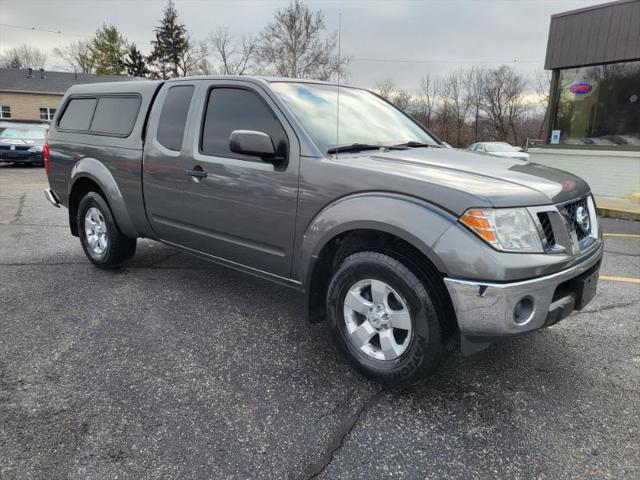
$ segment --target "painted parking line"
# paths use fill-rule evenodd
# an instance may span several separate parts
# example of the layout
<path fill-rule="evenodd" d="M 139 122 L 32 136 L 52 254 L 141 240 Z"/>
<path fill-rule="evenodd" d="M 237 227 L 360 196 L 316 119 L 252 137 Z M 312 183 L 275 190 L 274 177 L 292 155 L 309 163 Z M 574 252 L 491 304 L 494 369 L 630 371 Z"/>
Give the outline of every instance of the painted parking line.
<path fill-rule="evenodd" d="M 615 276 L 599 275 L 599 279 L 609 281 L 614 281 L 630 283 L 639 283 L 640 285 L 640 278 L 628 277 Z"/>
<path fill-rule="evenodd" d="M 610 237 L 617 237 L 636 238 L 640 238 L 640 234 L 617 233 L 616 233 L 605 233 L 602 235 Z"/>

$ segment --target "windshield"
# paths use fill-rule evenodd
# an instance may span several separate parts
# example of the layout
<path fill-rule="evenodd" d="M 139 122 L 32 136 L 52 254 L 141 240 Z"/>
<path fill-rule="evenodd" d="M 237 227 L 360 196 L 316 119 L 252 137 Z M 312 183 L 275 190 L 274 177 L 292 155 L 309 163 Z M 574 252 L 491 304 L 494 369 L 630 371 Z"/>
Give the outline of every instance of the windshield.
<path fill-rule="evenodd" d="M 45 140 L 46 133 L 44 129 L 36 129 L 18 128 L 14 128 L 10 127 L 2 130 L 0 130 L 0 138 L 7 139 L 22 139 L 41 140 Z"/>
<path fill-rule="evenodd" d="M 518 152 L 519 150 L 518 148 L 508 144 L 504 143 L 489 143 L 485 145 L 485 147 L 487 152 Z"/>
<path fill-rule="evenodd" d="M 356 144 L 395 145 L 412 141 L 432 145 L 439 144 L 419 126 L 399 110 L 370 92 L 353 88 L 340 87 L 339 139 L 336 143 L 337 87 L 332 85 L 286 82 L 275 82 L 270 85 L 274 92 L 284 101 L 307 131 L 325 150 L 340 146 Z"/>

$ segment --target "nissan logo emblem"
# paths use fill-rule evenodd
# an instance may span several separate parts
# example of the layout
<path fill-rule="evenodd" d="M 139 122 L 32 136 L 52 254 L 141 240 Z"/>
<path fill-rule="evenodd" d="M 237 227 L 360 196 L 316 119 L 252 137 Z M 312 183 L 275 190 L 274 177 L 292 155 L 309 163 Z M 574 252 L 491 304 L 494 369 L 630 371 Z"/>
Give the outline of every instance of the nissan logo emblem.
<path fill-rule="evenodd" d="M 576 223 L 585 234 L 589 231 L 590 224 L 590 220 L 589 215 L 585 208 L 580 205 L 576 210 Z"/>

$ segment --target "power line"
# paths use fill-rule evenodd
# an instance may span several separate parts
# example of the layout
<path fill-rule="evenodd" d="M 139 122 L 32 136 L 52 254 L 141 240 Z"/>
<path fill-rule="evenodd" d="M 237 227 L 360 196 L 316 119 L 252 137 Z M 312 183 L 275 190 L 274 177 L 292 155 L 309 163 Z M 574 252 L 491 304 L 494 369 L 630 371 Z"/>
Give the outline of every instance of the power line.
<path fill-rule="evenodd" d="M 366 62 L 389 63 L 405 63 L 428 64 L 493 64 L 516 63 L 543 63 L 543 60 L 522 60 L 514 59 L 497 61 L 452 60 L 424 60 L 418 59 L 414 60 L 408 59 L 395 59 L 373 58 L 369 58 L 351 57 L 350 62 Z M 66 32 L 62 30 L 55 30 L 40 28 L 33 26 L 25 26 L 4 24 L 0 24 L 0 27 L 5 27 L 37 32 L 50 33 L 61 35 L 73 36 L 83 38 L 88 38 L 91 36 L 76 33 Z M 137 41 L 136 44 L 151 44 L 151 41 Z"/>
<path fill-rule="evenodd" d="M 85 37 L 87 36 L 75 33 L 68 33 L 61 30 L 52 30 L 36 28 L 35 26 L 20 26 L 16 25 L 0 24 L 0 27 L 4 27 L 11 28 L 26 30 L 41 32 L 48 33 L 52 33 L 62 35 L 67 35 L 79 37 Z"/>
<path fill-rule="evenodd" d="M 12 28 L 30 31 L 37 32 L 47 33 L 51 33 L 59 35 L 64 35 L 77 37 L 84 38 L 91 38 L 91 35 L 85 35 L 76 33 L 66 32 L 62 30 L 53 30 L 41 28 L 38 28 L 34 26 L 24 26 L 4 24 L 0 24 L 0 27 Z M 151 42 L 146 40 L 138 41 L 131 42 L 138 44 L 151 44 Z"/>

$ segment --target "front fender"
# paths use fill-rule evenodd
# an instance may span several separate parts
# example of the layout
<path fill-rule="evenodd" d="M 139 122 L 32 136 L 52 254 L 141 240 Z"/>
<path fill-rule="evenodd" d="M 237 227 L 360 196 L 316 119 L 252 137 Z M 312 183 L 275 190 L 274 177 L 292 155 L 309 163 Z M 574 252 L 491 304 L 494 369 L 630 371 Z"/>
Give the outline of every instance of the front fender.
<path fill-rule="evenodd" d="M 440 237 L 455 221 L 455 217 L 446 211 L 424 201 L 413 197 L 385 192 L 370 192 L 344 197 L 329 205 L 316 215 L 305 230 L 293 272 L 294 278 L 298 278 L 306 288 L 315 263 L 321 251 L 330 240 L 347 231 L 364 229 L 380 231 L 397 236 L 414 246 L 426 256 L 440 272 L 446 273 L 446 266 L 431 248 Z"/>
<path fill-rule="evenodd" d="M 88 178 L 94 181 L 101 189 L 106 197 L 105 199 L 110 207 L 116 223 L 119 229 L 127 236 L 134 238 L 140 236 L 133 223 L 122 194 L 112 174 L 104 164 L 95 158 L 85 157 L 74 165 L 71 171 L 67 192 L 72 192 L 72 188 L 77 181 L 83 178 Z"/>

